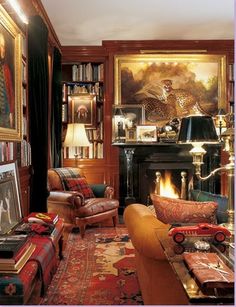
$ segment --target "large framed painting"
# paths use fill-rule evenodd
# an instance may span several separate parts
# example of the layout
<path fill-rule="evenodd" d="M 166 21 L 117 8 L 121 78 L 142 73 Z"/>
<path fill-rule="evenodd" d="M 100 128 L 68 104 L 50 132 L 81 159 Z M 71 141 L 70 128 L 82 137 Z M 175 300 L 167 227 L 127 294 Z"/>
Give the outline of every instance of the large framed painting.
<path fill-rule="evenodd" d="M 226 56 L 215 54 L 180 54 L 167 53 L 161 54 L 116 55 L 114 60 L 115 80 L 114 88 L 115 90 L 115 105 L 124 105 L 140 104 L 144 106 L 145 112 L 145 123 L 160 126 L 174 118 L 181 118 L 191 114 L 200 113 L 213 116 L 217 114 L 219 109 L 226 109 Z"/>
<path fill-rule="evenodd" d="M 8 163 L 0 166 L 0 235 L 8 233 L 9 231 L 21 221 L 22 217 L 20 190 L 18 170 L 16 162 Z"/>
<path fill-rule="evenodd" d="M 7 141 L 20 141 L 22 138 L 22 33 L 1 5 L 0 6 L 0 59 L 1 57 L 0 66 L 0 140 Z"/>

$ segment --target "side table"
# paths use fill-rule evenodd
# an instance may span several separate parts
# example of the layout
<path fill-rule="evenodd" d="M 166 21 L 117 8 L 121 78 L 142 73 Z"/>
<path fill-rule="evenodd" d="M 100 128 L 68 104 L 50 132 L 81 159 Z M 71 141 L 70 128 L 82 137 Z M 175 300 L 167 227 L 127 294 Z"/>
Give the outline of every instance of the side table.
<path fill-rule="evenodd" d="M 167 259 L 175 273 L 177 278 L 179 279 L 182 285 L 189 300 L 189 304 L 205 304 L 214 305 L 221 304 L 234 305 L 234 288 L 223 288 L 219 289 L 213 288 L 202 288 L 197 282 L 191 274 L 188 269 L 184 262 L 183 257 L 183 251 L 192 252 L 196 252 L 193 241 L 188 241 L 183 244 L 176 244 L 171 237 L 164 238 L 160 235 L 158 235 L 159 240 Z M 214 252 L 218 254 L 230 267 L 232 270 L 232 262 L 228 258 L 227 253 L 227 249 L 224 250 L 219 248 L 223 245 L 222 244 L 218 247 L 211 243 L 211 248 L 208 252 Z"/>
<path fill-rule="evenodd" d="M 0 305 L 24 305 L 26 304 L 31 305 L 35 305 L 40 301 L 41 291 L 43 283 L 42 279 L 40 276 L 39 271 L 43 272 L 40 267 L 40 263 L 34 259 L 35 253 L 33 253 L 29 260 L 22 269 L 19 274 L 0 274 Z M 63 258 L 62 249 L 63 251 L 63 239 L 64 223 L 63 219 L 59 219 L 52 233 L 49 237 L 55 247 L 58 261 Z M 47 265 L 48 276 L 47 280 L 47 284 L 44 284 L 44 289 L 46 289 L 51 281 L 53 274 L 56 270 L 58 262 L 51 261 Z M 37 245 L 37 240 L 40 241 L 40 236 L 36 237 L 38 238 L 33 239 L 35 244 Z M 40 244 L 38 241 L 37 252 L 40 252 L 39 248 Z M 45 235 L 42 239 L 45 239 Z M 47 257 L 46 253 L 45 255 L 46 259 Z M 55 260 L 55 253 L 54 258 Z"/>

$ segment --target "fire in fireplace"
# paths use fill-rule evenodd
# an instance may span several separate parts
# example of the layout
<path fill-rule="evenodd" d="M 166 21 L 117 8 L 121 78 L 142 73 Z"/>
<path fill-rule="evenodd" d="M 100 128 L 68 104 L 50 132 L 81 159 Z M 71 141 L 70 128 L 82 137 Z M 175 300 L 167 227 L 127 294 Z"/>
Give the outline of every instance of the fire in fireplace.
<path fill-rule="evenodd" d="M 172 183 L 171 178 L 171 172 L 169 171 L 164 171 L 164 175 L 163 177 L 160 171 L 156 172 L 156 185 L 155 190 L 154 192 L 159 195 L 174 198 L 180 198 L 180 191 L 174 183 Z"/>

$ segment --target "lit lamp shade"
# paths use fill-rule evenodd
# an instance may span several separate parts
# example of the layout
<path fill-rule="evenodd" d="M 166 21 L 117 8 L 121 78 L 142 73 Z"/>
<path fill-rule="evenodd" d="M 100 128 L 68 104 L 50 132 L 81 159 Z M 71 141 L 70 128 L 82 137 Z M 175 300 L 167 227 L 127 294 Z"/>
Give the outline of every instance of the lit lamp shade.
<path fill-rule="evenodd" d="M 90 143 L 87 136 L 84 124 L 72 123 L 73 124 L 68 124 L 67 129 L 67 131 L 64 143 L 64 147 L 73 147 L 71 146 L 85 147 L 90 145 Z"/>
<path fill-rule="evenodd" d="M 181 120 L 181 124 L 179 133 L 178 138 L 178 143 L 192 143 L 196 142 L 201 143 L 218 143 L 218 138 L 212 116 L 204 116 L 194 115 L 196 116 L 192 116 L 186 117 Z"/>

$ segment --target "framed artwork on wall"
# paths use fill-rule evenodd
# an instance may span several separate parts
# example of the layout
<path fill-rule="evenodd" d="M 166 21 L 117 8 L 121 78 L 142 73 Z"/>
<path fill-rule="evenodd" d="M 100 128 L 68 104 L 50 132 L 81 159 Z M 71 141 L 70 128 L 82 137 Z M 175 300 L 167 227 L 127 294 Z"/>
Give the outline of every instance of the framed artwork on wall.
<path fill-rule="evenodd" d="M 21 221 L 22 217 L 21 205 L 20 198 L 20 191 L 18 171 L 17 164 L 15 163 L 8 163 L 0 166 L 0 234 L 6 234 L 15 226 Z"/>
<path fill-rule="evenodd" d="M 117 55 L 114 60 L 115 78 L 115 82 L 114 86 L 115 92 L 115 105 L 123 105 L 142 104 L 145 110 L 145 123 L 150 124 L 154 123 L 159 126 L 174 118 L 181 118 L 192 114 L 199 113 L 215 116 L 220 108 L 226 111 L 226 56 L 215 54 L 181 54 L 165 53 L 163 54 L 157 54 Z"/>
<path fill-rule="evenodd" d="M 22 138 L 22 69 L 22 33 L 1 5 L 0 6 L 0 59 L 1 57 L 0 66 L 0 136 L 0 140 L 7 141 L 20 141 Z"/>
<path fill-rule="evenodd" d="M 85 93 L 86 94 L 82 93 L 73 95 L 70 96 L 71 104 L 71 122 L 74 123 L 78 123 L 85 124 L 86 129 L 87 128 L 96 128 L 96 95 Z"/>
<path fill-rule="evenodd" d="M 153 125 L 139 125 L 141 126 L 137 126 L 137 141 L 140 142 L 157 142 L 157 127 Z"/>

